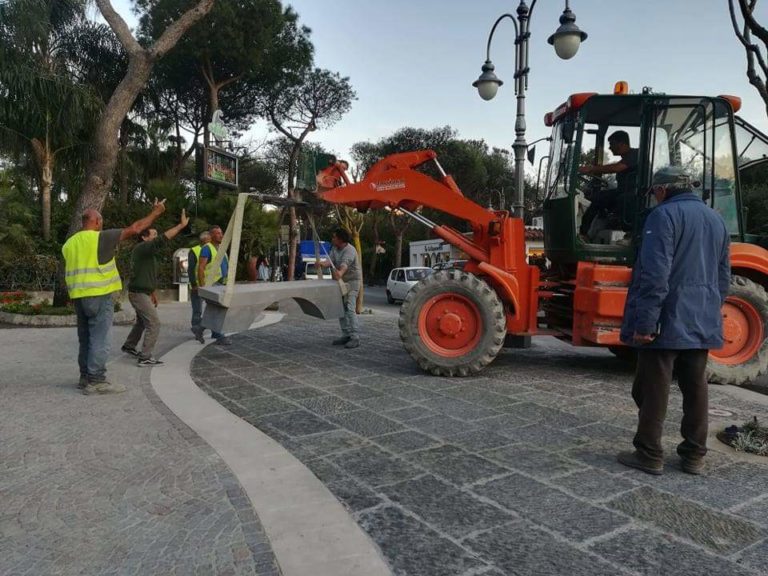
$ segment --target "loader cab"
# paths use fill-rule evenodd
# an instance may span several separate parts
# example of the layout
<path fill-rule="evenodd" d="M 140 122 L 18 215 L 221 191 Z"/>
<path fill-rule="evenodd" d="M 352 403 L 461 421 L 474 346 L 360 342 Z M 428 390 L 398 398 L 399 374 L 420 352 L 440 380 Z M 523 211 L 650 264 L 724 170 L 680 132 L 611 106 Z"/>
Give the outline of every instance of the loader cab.
<path fill-rule="evenodd" d="M 734 131 L 734 107 L 738 108 L 738 99 L 730 97 L 695 97 L 645 93 L 602 95 L 586 93 L 572 95 L 567 102 L 544 118 L 553 130 L 543 209 L 546 257 L 554 264 L 567 266 L 583 261 L 622 265 L 632 265 L 645 217 L 654 204 L 653 196 L 648 194 L 652 175 L 662 167 L 671 165 L 684 167 L 692 176 L 695 193 L 723 216 L 734 240 L 743 240 L 743 230 Z M 636 149 L 636 163 L 624 173 L 588 176 L 579 172 L 580 165 L 599 166 L 623 161 L 611 153 L 609 139 L 616 131 L 628 134 L 630 148 Z M 592 202 L 607 195 L 615 199 L 614 205 L 600 209 L 586 235 L 579 236 L 579 229 Z"/>

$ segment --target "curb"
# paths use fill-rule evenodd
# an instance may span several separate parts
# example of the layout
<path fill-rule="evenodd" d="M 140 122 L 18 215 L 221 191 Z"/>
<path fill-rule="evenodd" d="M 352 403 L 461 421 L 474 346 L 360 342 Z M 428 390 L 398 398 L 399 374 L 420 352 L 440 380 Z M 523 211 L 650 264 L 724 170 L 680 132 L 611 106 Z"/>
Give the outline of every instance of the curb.
<path fill-rule="evenodd" d="M 234 415 L 196 386 L 190 375 L 191 362 L 202 347 L 194 341 L 181 344 L 163 356 L 164 368 L 150 371 L 151 384 L 157 395 L 170 410 L 215 450 L 233 472 L 247 494 L 266 532 L 283 576 L 392 576 L 391 572 L 375 545 L 352 518 L 347 510 L 314 474 L 279 444 L 248 423 Z M 262 321 L 254 324 L 253 329 L 280 321 L 282 314 L 268 313 Z"/>
<path fill-rule="evenodd" d="M 29 315 L 12 313 L 0 311 L 0 323 L 5 323 L 18 326 L 37 327 L 72 327 L 77 325 L 77 318 L 75 314 L 65 315 Z M 122 310 L 114 313 L 113 325 L 127 325 L 132 324 L 135 320 L 135 315 L 132 311 L 126 310 Z"/>

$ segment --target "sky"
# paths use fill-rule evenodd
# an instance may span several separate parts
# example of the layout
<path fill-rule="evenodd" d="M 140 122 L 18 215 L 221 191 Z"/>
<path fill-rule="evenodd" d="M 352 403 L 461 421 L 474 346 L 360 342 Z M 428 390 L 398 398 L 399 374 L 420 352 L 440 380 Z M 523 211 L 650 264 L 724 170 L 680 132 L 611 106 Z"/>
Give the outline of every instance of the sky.
<path fill-rule="evenodd" d="M 345 158 L 354 142 L 379 140 L 404 126 L 430 128 L 451 125 L 463 139 L 484 139 L 490 146 L 512 149 L 516 103 L 513 87 L 514 57 L 514 26 L 506 19 L 497 28 L 490 53 L 498 76 L 505 81 L 494 100 L 482 101 L 471 84 L 481 74 L 489 31 L 498 16 L 516 9 L 519 0 L 283 0 L 297 11 L 303 24 L 312 29 L 316 65 L 349 77 L 358 97 L 351 110 L 338 124 L 310 135 L 312 140 Z M 589 35 L 573 60 L 560 61 L 546 39 L 556 30 L 565 0 L 538 0 L 531 18 L 530 73 L 526 104 L 527 142 L 550 135 L 543 123 L 544 114 L 566 100 L 569 94 L 579 92 L 611 93 L 616 80 L 628 81 L 631 91 L 640 92 L 644 86 L 669 94 L 719 95 L 732 94 L 743 98 L 741 116 L 768 133 L 768 119 L 763 101 L 747 80 L 744 50 L 732 31 L 727 0 L 570 0 L 570 5 L 577 18 L 577 25 Z M 130 0 L 112 0 L 116 9 L 134 26 Z M 758 3 L 757 19 L 768 25 L 768 3 Z M 251 132 L 255 139 L 265 137 L 268 127 L 262 123 Z"/>

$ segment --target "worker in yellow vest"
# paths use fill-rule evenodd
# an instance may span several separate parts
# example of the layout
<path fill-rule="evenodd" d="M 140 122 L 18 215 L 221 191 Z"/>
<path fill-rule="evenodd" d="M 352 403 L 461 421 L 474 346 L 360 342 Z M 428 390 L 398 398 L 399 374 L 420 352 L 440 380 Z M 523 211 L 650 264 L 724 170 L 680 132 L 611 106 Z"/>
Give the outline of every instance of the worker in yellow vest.
<path fill-rule="evenodd" d="M 223 238 L 223 232 L 220 226 L 214 226 L 209 229 L 210 235 L 210 242 L 203 246 L 200 252 L 197 264 L 197 276 L 198 286 L 203 287 L 209 285 L 226 283 L 228 272 L 228 259 L 226 254 L 224 254 L 220 266 L 214 269 L 214 262 L 217 256 L 218 250 Z M 223 334 L 212 331 L 212 336 L 218 345 L 227 345 L 231 344 L 230 339 Z M 204 329 L 198 330 L 195 334 L 199 341 L 204 342 L 202 335 Z"/>
<path fill-rule="evenodd" d="M 199 295 L 198 290 L 198 281 L 197 266 L 202 248 L 210 242 L 211 236 L 209 231 L 202 231 L 199 236 L 199 244 L 191 248 L 188 254 L 188 265 L 187 269 L 190 286 L 190 300 L 192 308 L 191 329 L 197 340 L 204 344 L 203 329 L 201 325 L 202 313 L 202 300 Z"/>
<path fill-rule="evenodd" d="M 91 209 L 85 211 L 82 216 L 82 229 L 70 237 L 62 248 L 65 264 L 65 279 L 70 298 L 73 302 L 76 311 L 79 346 L 78 360 L 80 372 L 79 386 L 85 394 L 103 394 L 124 392 L 125 388 L 121 385 L 108 383 L 106 377 L 106 364 L 111 344 L 111 330 L 114 310 L 113 293 L 122 290 L 122 284 L 117 268 L 114 256 L 119 243 L 135 236 L 148 227 L 165 211 L 165 200 L 155 201 L 150 214 L 125 228 L 103 230 L 103 218 L 98 211 Z"/>

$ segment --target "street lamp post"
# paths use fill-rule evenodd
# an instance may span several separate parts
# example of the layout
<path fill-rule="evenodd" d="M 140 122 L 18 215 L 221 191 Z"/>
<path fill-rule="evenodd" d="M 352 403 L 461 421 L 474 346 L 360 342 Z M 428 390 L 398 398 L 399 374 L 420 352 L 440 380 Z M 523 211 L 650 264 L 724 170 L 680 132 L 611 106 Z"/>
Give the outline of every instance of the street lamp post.
<path fill-rule="evenodd" d="M 514 75 L 517 104 L 515 127 L 516 138 L 513 145 L 515 161 L 516 188 L 513 199 L 514 216 L 522 219 L 524 215 L 524 164 L 527 147 L 525 136 L 526 129 L 525 112 L 525 92 L 528 87 L 528 47 L 530 35 L 529 28 L 531 16 L 537 0 L 533 0 L 529 8 L 525 0 L 520 0 L 516 13 L 516 17 L 509 13 L 504 14 L 497 19 L 490 32 L 487 44 L 486 60 L 481 69 L 481 75 L 473 84 L 482 99 L 487 100 L 493 99 L 503 82 L 494 73 L 495 67 L 490 58 L 490 49 L 494 33 L 499 23 L 506 18 L 510 19 L 515 27 L 515 71 Z M 587 34 L 579 29 L 575 23 L 576 18 L 569 6 L 569 0 L 565 0 L 565 8 L 560 18 L 560 27 L 549 37 L 548 42 L 553 45 L 558 56 L 563 59 L 570 59 L 577 53 L 580 43 L 587 39 Z"/>

